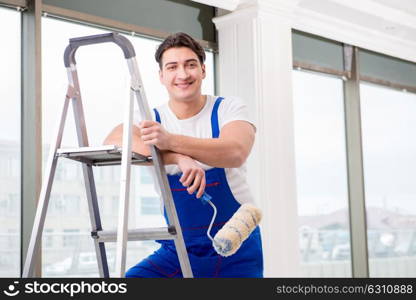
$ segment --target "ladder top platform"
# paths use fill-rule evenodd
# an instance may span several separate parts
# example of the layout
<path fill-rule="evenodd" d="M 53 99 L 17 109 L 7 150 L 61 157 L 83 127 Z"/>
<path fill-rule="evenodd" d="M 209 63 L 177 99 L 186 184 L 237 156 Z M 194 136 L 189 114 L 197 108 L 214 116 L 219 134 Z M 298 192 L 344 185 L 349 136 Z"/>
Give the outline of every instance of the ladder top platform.
<path fill-rule="evenodd" d="M 56 155 L 60 157 L 64 157 L 70 159 L 95 166 L 99 166 L 120 165 L 122 156 L 122 148 L 115 145 L 103 145 L 105 146 L 88 147 L 70 148 L 66 148 L 58 149 Z M 131 164 L 138 165 L 152 165 L 152 156 L 147 157 L 132 151 Z"/>

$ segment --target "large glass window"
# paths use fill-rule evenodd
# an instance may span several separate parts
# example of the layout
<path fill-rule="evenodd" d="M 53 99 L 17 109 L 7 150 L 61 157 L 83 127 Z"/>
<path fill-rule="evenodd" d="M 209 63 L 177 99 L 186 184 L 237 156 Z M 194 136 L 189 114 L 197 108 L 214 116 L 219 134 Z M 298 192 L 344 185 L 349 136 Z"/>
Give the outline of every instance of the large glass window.
<path fill-rule="evenodd" d="M 0 222 L 0 277 L 20 277 L 20 272 L 20 161 L 20 123 L 21 95 L 20 93 L 21 85 L 20 81 L 21 37 L 20 13 L 14 10 L 0 7 L 0 34 L 2 41 L 0 49 L 0 97 L 1 101 L 0 118 Z"/>
<path fill-rule="evenodd" d="M 47 230 L 43 240 L 43 277 L 60 276 L 98 276 L 98 271 L 93 244 L 90 234 L 90 224 L 80 164 L 62 158 L 58 163 L 56 180 L 52 190 L 53 196 L 49 207 L 54 209 L 48 212 L 45 226 Z M 130 78 L 126 62 L 119 47 L 114 44 L 108 43 L 83 47 L 77 51 L 76 58 L 89 142 L 91 146 L 101 145 L 104 139 L 111 129 L 123 121 L 124 102 L 129 98 Z M 63 54 L 69 38 L 107 32 L 95 28 L 49 18 L 44 18 L 42 22 L 43 66 L 43 152 L 47 154 L 52 135 L 56 126 L 67 88 L 67 76 L 63 61 Z M 133 166 L 130 197 L 130 205 L 129 228 L 136 228 L 162 226 L 164 222 L 162 215 L 154 213 L 160 208 L 159 201 L 150 176 L 145 168 Z M 160 42 L 139 37 L 126 36 L 134 45 L 146 94 L 150 107 L 158 106 L 168 99 L 164 88 L 160 85 L 158 75 L 158 66 L 154 59 L 154 52 Z M 117 222 L 120 166 L 115 167 L 95 167 L 94 173 L 103 228 L 106 230 L 115 229 Z M 132 266 L 155 250 L 158 244 L 151 242 L 129 242 L 127 252 L 127 268 Z M 61 147 L 77 147 L 77 142 L 71 105 Z M 207 53 L 207 77 L 204 82 L 203 92 L 212 94 L 214 89 L 213 84 L 213 53 Z M 115 244 L 107 243 L 106 247 L 108 254 L 110 272 L 114 272 Z"/>
<path fill-rule="evenodd" d="M 366 204 L 369 263 L 371 277 L 416 277 L 416 187 L 415 183 L 416 173 L 416 145 L 414 134 L 416 127 L 416 94 L 402 92 L 379 86 L 367 84 L 361 84 L 361 112 Z"/>
<path fill-rule="evenodd" d="M 343 96 L 343 83 L 341 79 L 313 73 L 300 71 L 293 71 L 293 89 L 295 128 L 295 151 L 297 182 L 299 235 L 301 256 L 301 275 L 305 277 L 351 277 L 351 263 L 349 229 L 347 176 Z"/>

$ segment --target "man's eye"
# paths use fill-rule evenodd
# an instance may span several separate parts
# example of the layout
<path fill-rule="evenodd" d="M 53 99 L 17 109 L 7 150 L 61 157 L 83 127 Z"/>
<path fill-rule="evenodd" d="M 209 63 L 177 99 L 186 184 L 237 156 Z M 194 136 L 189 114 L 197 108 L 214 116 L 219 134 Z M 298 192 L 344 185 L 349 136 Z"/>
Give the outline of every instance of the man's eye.
<path fill-rule="evenodd" d="M 177 67 L 173 66 L 169 66 L 168 68 L 167 66 L 167 70 L 173 70 Z"/>

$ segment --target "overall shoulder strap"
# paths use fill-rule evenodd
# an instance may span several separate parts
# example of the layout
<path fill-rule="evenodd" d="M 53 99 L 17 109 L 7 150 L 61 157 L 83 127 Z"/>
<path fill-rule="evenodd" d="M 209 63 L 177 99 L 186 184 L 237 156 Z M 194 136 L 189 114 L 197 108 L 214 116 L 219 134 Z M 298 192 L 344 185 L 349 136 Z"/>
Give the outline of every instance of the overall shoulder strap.
<path fill-rule="evenodd" d="M 220 104 L 224 98 L 222 97 L 218 97 L 215 102 L 212 112 L 211 119 L 212 137 L 213 138 L 217 138 L 219 137 L 220 129 L 219 131 L 218 113 L 218 109 Z"/>
<path fill-rule="evenodd" d="M 154 110 L 156 121 L 159 123 L 161 123 L 160 115 L 157 109 L 156 108 L 152 109 Z"/>

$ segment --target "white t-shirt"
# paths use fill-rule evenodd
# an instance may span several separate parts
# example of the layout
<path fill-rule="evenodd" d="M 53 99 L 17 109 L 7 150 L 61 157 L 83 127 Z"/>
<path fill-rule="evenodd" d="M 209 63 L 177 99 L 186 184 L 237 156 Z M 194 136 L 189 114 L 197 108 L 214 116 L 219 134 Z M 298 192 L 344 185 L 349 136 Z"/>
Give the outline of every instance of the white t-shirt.
<path fill-rule="evenodd" d="M 169 107 L 168 102 L 156 108 L 159 112 L 162 126 L 171 133 L 200 138 L 212 138 L 211 117 L 212 112 L 217 96 L 207 95 L 206 104 L 200 112 L 190 118 L 179 120 Z M 248 109 L 244 102 L 240 99 L 236 97 L 225 97 L 219 106 L 218 111 L 218 120 L 220 132 L 223 126 L 232 121 L 239 120 L 247 121 L 254 126 L 253 121 L 249 119 Z M 241 204 L 254 202 L 252 195 L 247 182 L 246 173 L 246 164 L 244 163 L 240 168 L 225 168 L 226 177 L 230 188 L 236 200 Z M 181 172 L 177 165 L 165 165 L 166 173 L 170 175 L 176 174 Z M 137 124 L 140 122 L 138 113 L 136 110 L 133 123 Z M 214 167 L 198 162 L 205 171 Z M 152 109 L 153 120 L 155 116 Z"/>

